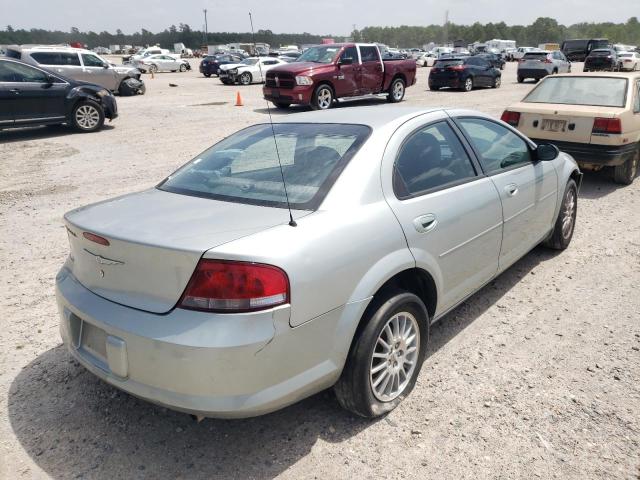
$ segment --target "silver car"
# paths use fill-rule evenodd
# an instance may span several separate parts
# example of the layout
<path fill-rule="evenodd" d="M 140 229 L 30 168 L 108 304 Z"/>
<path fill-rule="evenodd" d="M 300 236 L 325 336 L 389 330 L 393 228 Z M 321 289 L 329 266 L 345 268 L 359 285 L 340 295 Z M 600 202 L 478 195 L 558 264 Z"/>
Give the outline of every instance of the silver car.
<path fill-rule="evenodd" d="M 155 73 L 161 71 L 178 72 L 176 71 L 184 72 L 190 68 L 190 64 L 187 60 L 175 57 L 168 54 L 156 54 L 134 60 L 132 64 L 139 70 L 143 72 L 151 72 Z"/>
<path fill-rule="evenodd" d="M 152 188 L 70 211 L 64 217 L 71 253 L 55 279 L 62 338 L 72 355 L 91 372 L 119 389 L 173 409 L 210 417 L 245 417 L 268 413 L 332 386 L 344 408 L 369 418 L 391 411 L 412 390 L 425 357 L 430 326 L 540 243 L 562 250 L 568 246 L 573 234 L 581 173 L 572 158 L 548 144 L 536 145 L 505 123 L 472 110 L 411 109 L 385 106 L 290 115 L 275 124 L 252 125 L 222 140 Z"/>
<path fill-rule="evenodd" d="M 537 81 L 549 75 L 561 73 L 571 73 L 571 63 L 559 49 L 555 51 L 531 51 L 524 54 L 523 58 L 519 61 L 517 71 L 517 81 L 522 84 L 526 79 L 531 78 Z"/>
<path fill-rule="evenodd" d="M 111 91 L 122 93 L 123 83 L 129 79 L 140 80 L 141 72 L 130 66 L 119 66 L 111 64 L 95 53 L 88 50 L 61 46 L 8 46 L 7 51 L 7 56 L 19 59 L 36 66 L 42 66 L 69 78 L 99 85 Z"/>

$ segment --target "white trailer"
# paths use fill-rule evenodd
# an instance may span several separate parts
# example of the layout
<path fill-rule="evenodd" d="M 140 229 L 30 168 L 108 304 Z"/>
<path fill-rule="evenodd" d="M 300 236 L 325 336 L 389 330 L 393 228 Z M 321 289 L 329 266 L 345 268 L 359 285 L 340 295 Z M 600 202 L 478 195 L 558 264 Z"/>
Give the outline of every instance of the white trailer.
<path fill-rule="evenodd" d="M 516 49 L 516 41 L 514 40 L 492 39 L 493 40 L 486 41 L 485 44 L 488 50 L 494 49 L 500 52 L 502 52 L 508 49 Z"/>

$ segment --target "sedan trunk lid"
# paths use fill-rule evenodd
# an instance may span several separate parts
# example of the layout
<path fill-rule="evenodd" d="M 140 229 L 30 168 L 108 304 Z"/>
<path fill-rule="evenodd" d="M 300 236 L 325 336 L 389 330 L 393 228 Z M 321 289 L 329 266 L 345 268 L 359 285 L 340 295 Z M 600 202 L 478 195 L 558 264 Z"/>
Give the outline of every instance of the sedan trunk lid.
<path fill-rule="evenodd" d="M 153 189 L 120 197 L 77 209 L 67 213 L 65 219 L 70 245 L 70 267 L 73 274 L 84 286 L 99 296 L 127 306 L 155 313 L 166 313 L 176 305 L 203 253 L 212 248 L 248 235 L 288 222 L 288 213 L 284 209 L 212 200 Z M 99 244 L 84 232 L 107 239 L 108 245 Z M 294 212 L 294 217 L 301 217 L 307 212 Z"/>

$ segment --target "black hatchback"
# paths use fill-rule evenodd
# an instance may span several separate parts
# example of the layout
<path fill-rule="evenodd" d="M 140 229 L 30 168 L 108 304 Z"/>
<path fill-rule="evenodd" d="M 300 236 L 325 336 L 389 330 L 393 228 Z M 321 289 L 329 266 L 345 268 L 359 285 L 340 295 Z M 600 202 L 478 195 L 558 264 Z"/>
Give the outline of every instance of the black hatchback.
<path fill-rule="evenodd" d="M 480 57 L 474 56 L 463 58 L 449 58 L 436 61 L 429 74 L 429 88 L 432 90 L 439 90 L 444 87 L 458 88 L 464 91 L 470 91 L 476 87 L 485 87 L 498 88 L 501 83 L 501 72 L 490 64 L 488 61 Z"/>
<path fill-rule="evenodd" d="M 67 124 L 82 132 L 92 132 L 101 128 L 106 117 L 111 120 L 118 117 L 116 99 L 109 91 L 100 86 L 67 78 L 43 68 L 30 65 L 14 59 L 0 58 L 0 129 L 39 125 Z"/>
<path fill-rule="evenodd" d="M 583 70 L 584 72 L 595 71 L 615 71 L 619 70 L 619 60 L 616 51 L 613 49 L 594 49 L 589 54 L 585 60 Z"/>

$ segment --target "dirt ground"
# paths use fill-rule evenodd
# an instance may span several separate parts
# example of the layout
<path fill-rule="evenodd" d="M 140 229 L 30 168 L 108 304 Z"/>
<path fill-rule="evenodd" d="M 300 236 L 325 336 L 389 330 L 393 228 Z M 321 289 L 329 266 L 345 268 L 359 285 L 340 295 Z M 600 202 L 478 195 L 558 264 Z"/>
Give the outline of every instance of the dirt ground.
<path fill-rule="evenodd" d="M 147 95 L 119 99 L 120 117 L 97 134 L 72 134 L 65 128 L 0 131 L 0 478 L 110 479 L 114 478 L 331 479 L 354 478 L 573 478 L 640 479 L 640 181 L 622 189 L 600 174 L 587 174 L 580 194 L 577 226 L 571 247 L 559 255 L 538 247 L 432 328 L 431 347 L 414 392 L 400 407 L 380 421 L 366 421 L 341 410 L 330 390 L 273 414 L 247 420 L 225 421 L 208 419 L 198 424 L 188 416 L 146 403 L 103 383 L 75 363 L 60 345 L 53 278 L 67 255 L 68 245 L 61 218 L 66 210 L 113 196 L 150 187 L 180 165 L 226 135 L 249 124 L 268 121 L 259 85 L 232 88 L 199 75 L 195 60 L 193 72 L 146 76 Z M 407 91 L 405 106 L 463 106 L 499 115 L 506 106 L 522 97 L 534 84 L 516 84 L 514 64 L 508 64 L 500 90 L 429 92 L 426 81 L 428 69 L 420 69 L 418 84 Z M 380 103 L 380 108 L 391 108 L 383 101 L 373 100 L 340 106 L 344 108 Z M 241 92 L 245 106 L 234 107 L 236 90 Z"/>

